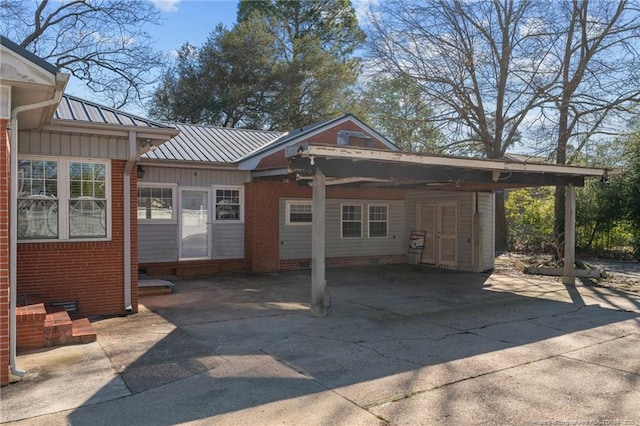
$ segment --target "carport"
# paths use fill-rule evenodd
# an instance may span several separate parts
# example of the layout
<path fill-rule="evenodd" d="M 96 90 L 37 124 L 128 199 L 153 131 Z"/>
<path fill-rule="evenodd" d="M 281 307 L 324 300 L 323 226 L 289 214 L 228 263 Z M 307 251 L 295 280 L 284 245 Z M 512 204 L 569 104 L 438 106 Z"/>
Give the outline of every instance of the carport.
<path fill-rule="evenodd" d="M 310 182 L 313 188 L 312 213 L 311 311 L 314 316 L 326 315 L 325 302 L 325 213 L 327 185 L 348 185 L 362 187 L 382 187 L 386 188 L 483 192 L 529 187 L 552 186 L 566 186 L 565 213 L 564 284 L 575 284 L 574 262 L 575 258 L 575 211 L 576 187 L 584 186 L 585 177 L 598 177 L 604 181 L 613 171 L 609 169 L 520 162 L 504 160 L 450 157 L 362 148 L 350 146 L 330 146 L 311 143 L 304 143 L 287 147 L 285 153 L 288 159 L 289 171 L 296 174 L 297 180 Z"/>

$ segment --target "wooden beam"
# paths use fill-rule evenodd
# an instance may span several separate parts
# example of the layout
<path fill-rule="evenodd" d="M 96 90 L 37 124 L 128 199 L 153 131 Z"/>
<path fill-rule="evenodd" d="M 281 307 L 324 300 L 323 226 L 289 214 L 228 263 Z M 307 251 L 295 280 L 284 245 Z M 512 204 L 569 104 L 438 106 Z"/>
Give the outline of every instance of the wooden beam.
<path fill-rule="evenodd" d="M 575 242 L 576 220 L 575 214 L 576 196 L 576 191 L 574 185 L 569 185 L 566 187 L 565 204 L 565 224 L 564 247 L 564 269 L 563 284 L 575 285 L 575 271 L 574 267 L 575 259 Z"/>
<path fill-rule="evenodd" d="M 320 169 L 316 169 L 313 181 L 312 198 L 312 252 L 311 275 L 311 315 L 317 317 L 326 316 L 325 299 L 325 290 L 326 286 L 325 271 L 325 215 L 326 193 L 325 176 Z"/>

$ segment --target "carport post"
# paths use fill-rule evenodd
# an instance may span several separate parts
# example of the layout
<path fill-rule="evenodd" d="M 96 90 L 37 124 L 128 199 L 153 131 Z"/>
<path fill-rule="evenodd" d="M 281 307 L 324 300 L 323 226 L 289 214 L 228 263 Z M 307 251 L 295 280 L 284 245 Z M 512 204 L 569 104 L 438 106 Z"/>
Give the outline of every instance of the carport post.
<path fill-rule="evenodd" d="M 565 224 L 564 247 L 564 267 L 563 284 L 575 285 L 575 270 L 574 266 L 575 260 L 575 242 L 576 220 L 575 216 L 576 202 L 576 192 L 575 188 L 571 183 L 566 187 L 565 204 Z"/>
<path fill-rule="evenodd" d="M 326 284 L 325 275 L 325 210 L 326 198 L 325 175 L 317 168 L 315 174 L 313 181 L 312 212 L 312 252 L 311 273 L 312 277 L 311 312 L 311 316 L 325 316 L 326 312 L 324 296 Z"/>

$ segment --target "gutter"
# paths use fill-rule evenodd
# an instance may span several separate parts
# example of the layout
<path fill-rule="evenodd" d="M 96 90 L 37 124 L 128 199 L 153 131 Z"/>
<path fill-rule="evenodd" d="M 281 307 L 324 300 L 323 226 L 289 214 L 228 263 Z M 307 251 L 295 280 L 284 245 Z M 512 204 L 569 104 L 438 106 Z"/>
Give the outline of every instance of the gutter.
<path fill-rule="evenodd" d="M 16 334 L 17 276 L 17 210 L 18 184 L 17 180 L 18 170 L 18 137 L 19 127 L 17 118 L 20 113 L 31 110 L 43 108 L 58 104 L 62 97 L 64 88 L 66 81 L 60 74 L 56 74 L 56 86 L 52 99 L 36 103 L 18 106 L 12 110 L 10 126 L 11 131 L 10 152 L 10 193 L 9 197 L 10 205 L 9 224 L 10 222 L 9 233 L 10 298 L 9 303 L 10 312 L 9 316 L 10 328 L 9 334 L 10 340 L 10 345 L 9 349 L 10 355 L 9 365 L 11 373 L 21 377 L 25 375 L 26 371 L 21 369 L 16 366 L 16 354 L 17 338 Z M 62 81 L 58 81 L 58 77 L 62 77 Z"/>
<path fill-rule="evenodd" d="M 124 198 L 123 202 L 124 226 L 124 257 L 123 261 L 124 265 L 124 308 L 127 313 L 133 313 L 132 298 L 132 281 L 131 277 L 132 273 L 131 214 L 131 174 L 138 158 L 137 141 L 137 135 L 135 131 L 128 131 L 129 147 L 123 180 L 123 187 Z"/>

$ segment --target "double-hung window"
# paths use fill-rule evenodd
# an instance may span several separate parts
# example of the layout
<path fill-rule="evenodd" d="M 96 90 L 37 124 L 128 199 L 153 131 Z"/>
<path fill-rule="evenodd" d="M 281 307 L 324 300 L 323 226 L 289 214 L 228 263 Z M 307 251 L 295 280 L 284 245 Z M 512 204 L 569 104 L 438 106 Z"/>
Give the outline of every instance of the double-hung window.
<path fill-rule="evenodd" d="M 233 187 L 222 186 L 214 188 L 215 198 L 214 196 L 215 208 L 215 221 L 221 221 L 219 222 L 230 221 L 241 222 L 243 219 L 243 200 L 244 196 L 242 187 Z"/>
<path fill-rule="evenodd" d="M 387 238 L 388 234 L 388 205 L 368 205 L 369 213 L 368 219 L 369 231 L 369 238 Z"/>
<path fill-rule="evenodd" d="M 138 189 L 137 212 L 137 219 L 143 223 L 167 222 L 176 223 L 175 210 L 175 198 L 176 194 L 175 185 L 159 184 L 147 184 L 139 184 Z"/>
<path fill-rule="evenodd" d="M 286 225 L 310 225 L 312 222 L 312 206 L 311 201 L 291 200 L 286 202 Z"/>
<path fill-rule="evenodd" d="M 355 205 L 341 204 L 341 238 L 362 238 L 362 205 Z"/>
<path fill-rule="evenodd" d="M 23 158 L 18 160 L 18 239 L 23 240 L 33 240 L 50 239 L 59 240 L 82 239 L 110 239 L 109 216 L 110 192 L 110 167 L 109 161 L 73 159 Z"/>

